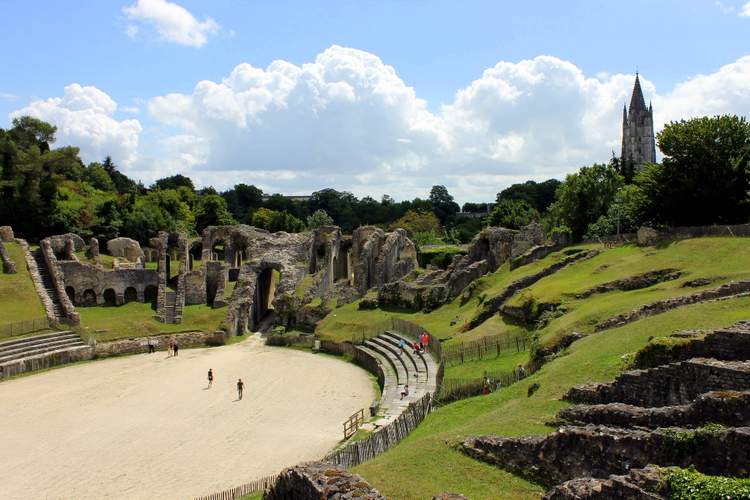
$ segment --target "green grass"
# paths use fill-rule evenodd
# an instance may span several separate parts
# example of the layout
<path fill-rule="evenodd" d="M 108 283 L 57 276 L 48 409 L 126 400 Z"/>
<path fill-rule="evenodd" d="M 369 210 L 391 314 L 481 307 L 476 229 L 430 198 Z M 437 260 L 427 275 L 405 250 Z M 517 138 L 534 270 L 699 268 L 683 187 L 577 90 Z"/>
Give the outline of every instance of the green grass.
<path fill-rule="evenodd" d="M 511 351 L 501 352 L 501 355 L 496 358 L 473 361 L 451 366 L 445 367 L 445 378 L 475 378 L 483 376 L 485 372 L 495 373 L 504 371 L 511 372 L 518 364 L 527 362 L 530 353 L 527 351 L 516 352 L 515 349 Z"/>
<path fill-rule="evenodd" d="M 219 328 L 226 315 L 226 308 L 213 309 L 205 305 L 185 305 L 182 324 L 167 324 L 159 322 L 155 318 L 156 312 L 149 303 L 131 302 L 117 307 L 96 307 L 76 308 L 81 317 L 81 323 L 77 330 L 86 337 L 92 336 L 98 341 L 108 341 L 122 338 L 137 337 L 189 331 L 213 331 Z"/>
<path fill-rule="evenodd" d="M 37 293 L 26 265 L 23 250 L 17 243 L 3 243 L 10 257 L 16 264 L 17 274 L 0 274 L 0 322 L 0 326 L 9 323 L 46 318 L 45 311 Z"/>
<path fill-rule="evenodd" d="M 693 328 L 717 328 L 750 317 L 750 298 L 745 297 L 687 307 L 584 338 L 572 345 L 565 355 L 557 358 L 523 381 L 489 395 L 469 399 L 449 405 L 433 413 L 404 441 L 384 454 L 354 469 L 389 498 L 429 498 L 436 493 L 448 491 L 460 492 L 473 499 L 492 498 L 538 498 L 545 488 L 483 463 L 473 460 L 456 451 L 452 445 L 468 436 L 487 434 L 509 435 L 542 434 L 552 430 L 546 424 L 565 403 L 559 399 L 571 386 L 591 381 L 606 381 L 616 376 L 623 366 L 622 357 L 643 347 L 651 336 L 658 337 L 669 335 L 675 330 Z M 531 398 L 527 397 L 528 385 L 539 382 L 540 388 Z"/>

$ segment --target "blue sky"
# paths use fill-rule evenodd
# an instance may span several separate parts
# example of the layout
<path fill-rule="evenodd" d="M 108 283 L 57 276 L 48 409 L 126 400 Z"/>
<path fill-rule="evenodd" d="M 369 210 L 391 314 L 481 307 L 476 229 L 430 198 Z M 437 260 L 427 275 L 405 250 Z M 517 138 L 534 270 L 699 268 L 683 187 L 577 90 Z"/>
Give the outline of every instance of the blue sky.
<path fill-rule="evenodd" d="M 271 191 L 302 193 L 328 185 L 378 197 L 387 192 L 399 198 L 423 195 L 433 183 L 447 184 L 460 200 L 489 199 L 506 184 L 528 178 L 561 177 L 585 163 L 606 160 L 619 141 L 616 118 L 637 66 L 644 78 L 647 97 L 655 100 L 657 125 L 676 118 L 720 112 L 747 114 L 749 53 L 750 7 L 745 1 L 714 0 L 492 2 L 488 1 L 284 2 L 157 0 L 38 2 L 3 0 L 0 40 L 5 48 L 0 79 L 0 126 L 8 126 L 11 114 L 20 110 L 60 123 L 59 142 L 79 144 L 87 162 L 109 151 L 125 171 L 146 181 L 179 171 L 195 177 L 200 183 L 226 187 L 236 182 L 253 182 Z M 242 62 L 264 71 L 276 59 L 310 70 L 292 77 L 293 92 L 272 82 L 288 70 L 266 72 L 249 86 L 272 97 L 257 102 L 248 87 L 225 81 Z M 222 99 L 208 104 L 196 87 L 204 79 L 220 87 L 211 90 Z"/>

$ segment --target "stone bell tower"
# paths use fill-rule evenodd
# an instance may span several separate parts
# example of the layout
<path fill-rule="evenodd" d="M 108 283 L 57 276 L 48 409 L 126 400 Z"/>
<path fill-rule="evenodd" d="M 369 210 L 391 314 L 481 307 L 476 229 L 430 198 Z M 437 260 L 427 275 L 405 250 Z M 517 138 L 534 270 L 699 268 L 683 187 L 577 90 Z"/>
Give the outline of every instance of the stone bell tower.
<path fill-rule="evenodd" d="M 622 148 L 621 159 L 624 164 L 630 163 L 636 172 L 643 168 L 644 163 L 656 163 L 656 152 L 653 121 L 653 111 L 651 103 L 646 107 L 639 79 L 637 72 L 629 108 L 623 108 L 622 141 Z"/>

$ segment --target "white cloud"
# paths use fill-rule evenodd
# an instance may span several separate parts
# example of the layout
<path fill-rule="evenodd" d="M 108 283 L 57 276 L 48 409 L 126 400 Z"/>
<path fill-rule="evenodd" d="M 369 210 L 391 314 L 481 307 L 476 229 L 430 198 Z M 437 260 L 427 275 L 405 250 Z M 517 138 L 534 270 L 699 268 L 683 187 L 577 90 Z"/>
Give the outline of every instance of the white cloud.
<path fill-rule="evenodd" d="M 133 119 L 118 121 L 111 116 L 117 110 L 117 105 L 110 96 L 93 86 L 84 86 L 74 83 L 65 87 L 63 96 L 34 101 L 25 107 L 9 114 L 11 118 L 28 115 L 44 120 L 57 126 L 56 146 L 72 145 L 81 148 L 81 156 L 86 162 L 103 160 L 105 156 L 111 155 L 117 164 L 128 167 L 134 164 L 137 159 L 138 140 L 142 128 L 138 120 Z"/>
<path fill-rule="evenodd" d="M 738 15 L 742 17 L 750 17 L 750 2 L 748 2 L 744 4 L 744 5 L 741 9 Z"/>
<path fill-rule="evenodd" d="M 14 94 L 5 92 L 0 92 L 0 100 L 14 101 L 18 99 L 18 96 Z"/>
<path fill-rule="evenodd" d="M 206 17 L 203 21 L 199 21 L 185 8 L 175 3 L 164 0 L 137 0 L 134 4 L 124 7 L 123 12 L 132 21 L 137 21 L 152 25 L 162 39 L 179 44 L 194 47 L 201 47 L 207 43 L 208 36 L 216 34 L 220 27 L 211 17 Z M 132 38 L 138 33 L 138 27 L 130 23 L 126 29 L 126 34 Z"/>
<path fill-rule="evenodd" d="M 136 120 L 113 120 L 116 104 L 100 90 L 75 84 L 66 88 L 64 97 L 33 102 L 25 109 L 60 126 L 59 138 L 83 148 L 85 158 L 98 159 L 109 153 L 146 182 L 175 172 L 191 176 L 197 184 L 226 188 L 240 182 L 253 183 L 267 191 L 300 194 L 326 187 L 349 190 L 360 196 L 390 194 L 398 198 L 425 197 L 433 184 L 445 184 L 460 202 L 490 200 L 509 183 L 560 177 L 587 164 L 606 161 L 620 149 L 622 108 L 630 99 L 634 75 L 601 73 L 588 76 L 573 63 L 547 55 L 517 62 L 501 62 L 488 69 L 433 114 L 413 88 L 406 85 L 391 66 L 385 64 L 374 54 L 334 45 L 301 67 L 284 61 L 275 61 L 264 69 L 241 63 L 220 81 L 200 80 L 189 94 L 173 93 L 138 102 L 158 124 L 151 132 L 153 149 L 136 161 L 140 123 Z M 668 121 L 700 115 L 727 113 L 750 115 L 750 55 L 708 74 L 696 76 L 659 92 L 642 74 L 641 81 L 647 101 L 653 100 L 657 132 Z"/>

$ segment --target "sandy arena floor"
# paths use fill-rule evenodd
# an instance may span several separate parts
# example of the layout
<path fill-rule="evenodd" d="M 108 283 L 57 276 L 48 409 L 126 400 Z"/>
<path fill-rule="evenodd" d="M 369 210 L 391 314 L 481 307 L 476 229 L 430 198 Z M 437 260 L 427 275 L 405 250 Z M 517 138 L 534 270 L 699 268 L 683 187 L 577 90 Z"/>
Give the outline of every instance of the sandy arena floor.
<path fill-rule="evenodd" d="M 302 461 L 320 458 L 340 440 L 343 421 L 359 408 L 366 408 L 374 398 L 372 385 L 366 373 L 355 366 L 331 358 L 288 349 L 266 348 L 255 336 L 245 342 L 222 348 L 183 350 L 176 359 L 167 359 L 164 352 L 111 359 L 65 368 L 0 383 L 0 498 L 188 498 L 236 486 Z M 243 401 L 237 401 L 235 381 L 241 376 L 246 383 Z M 206 390 L 208 368 L 215 370 L 214 388 Z"/>

